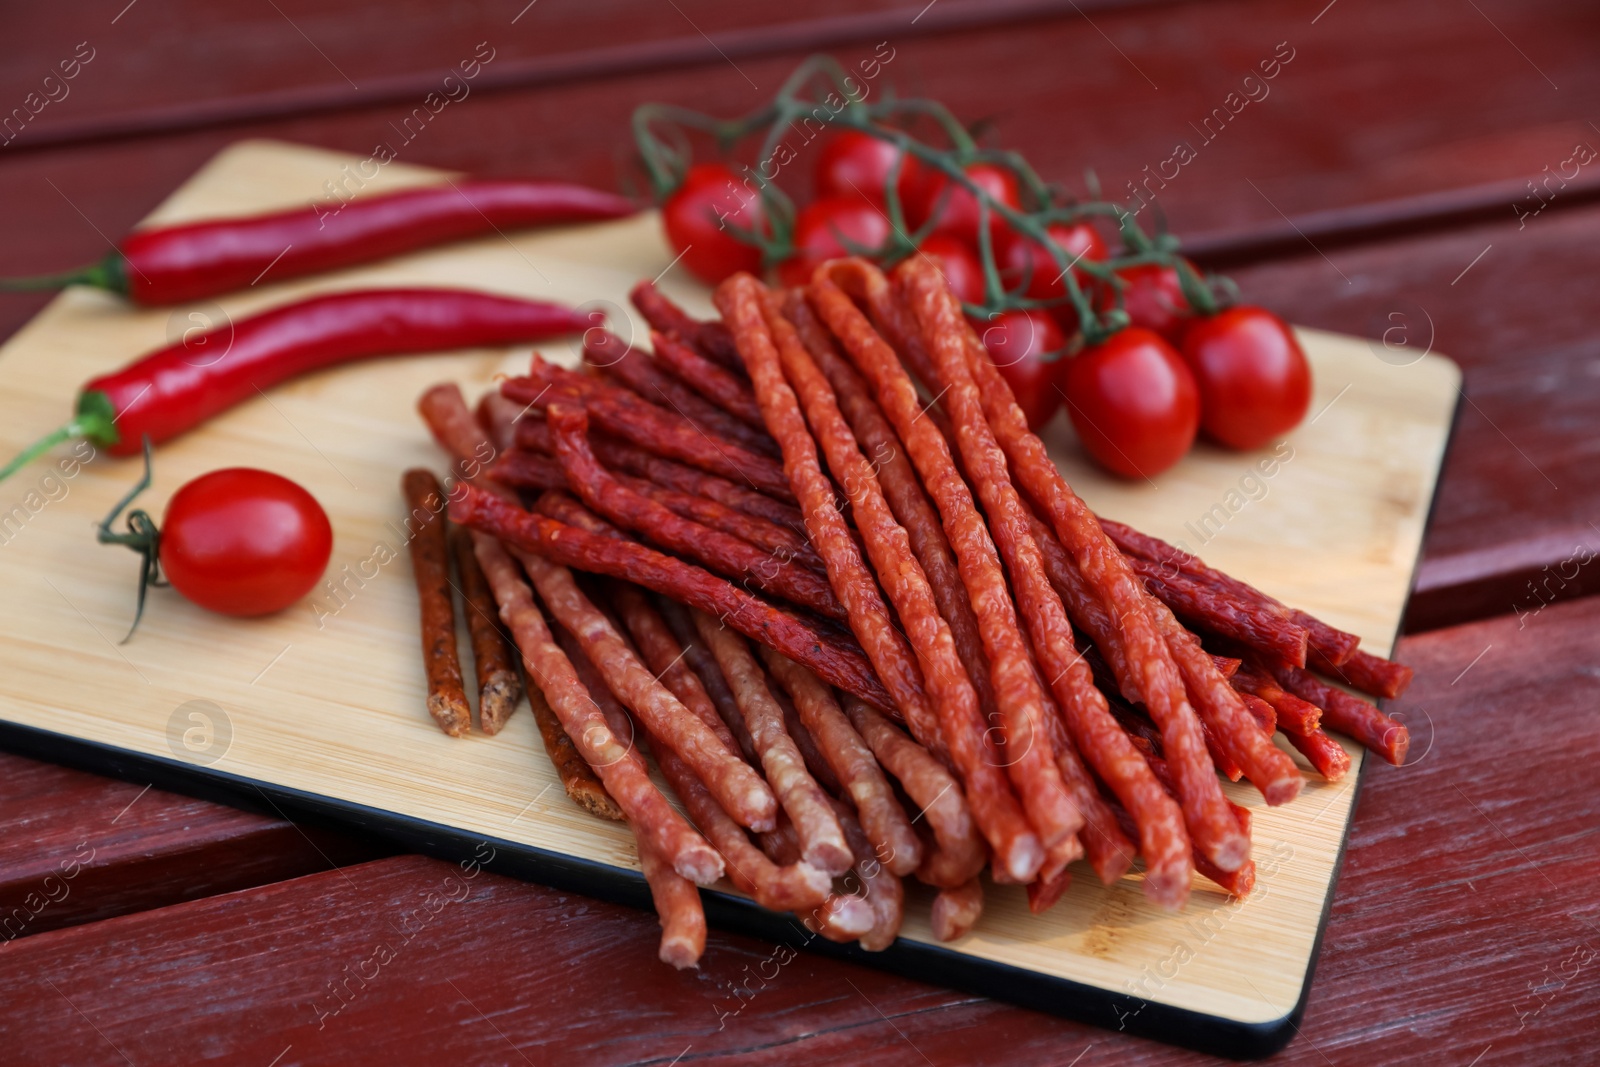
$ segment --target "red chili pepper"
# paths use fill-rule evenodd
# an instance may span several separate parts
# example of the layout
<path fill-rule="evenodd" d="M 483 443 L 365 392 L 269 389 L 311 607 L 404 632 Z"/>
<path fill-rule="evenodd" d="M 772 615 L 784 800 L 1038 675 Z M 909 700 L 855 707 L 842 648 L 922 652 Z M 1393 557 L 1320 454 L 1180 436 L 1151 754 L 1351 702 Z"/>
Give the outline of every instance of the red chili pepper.
<path fill-rule="evenodd" d="M 176 436 L 234 405 L 300 373 L 380 355 L 426 352 L 528 341 L 586 329 L 595 324 L 591 314 L 550 303 L 451 289 L 389 289 L 338 292 L 284 305 L 157 350 L 112 373 L 90 380 L 79 394 L 74 420 L 35 443 L 0 471 L 0 480 L 62 440 L 82 435 L 114 455 L 136 454 L 145 436 L 155 443 Z"/>
<path fill-rule="evenodd" d="M 136 231 L 105 259 L 81 270 L 36 278 L 0 279 L 0 289 L 51 289 L 73 284 L 86 284 L 118 292 L 145 306 L 179 303 L 247 287 L 265 277 L 273 282 L 371 261 L 464 238 L 515 228 L 622 217 L 637 211 L 637 205 L 618 195 L 567 183 L 511 180 L 462 180 L 443 186 L 432 186 L 355 199 L 336 207 L 320 204 L 254 216 L 216 219 Z"/>

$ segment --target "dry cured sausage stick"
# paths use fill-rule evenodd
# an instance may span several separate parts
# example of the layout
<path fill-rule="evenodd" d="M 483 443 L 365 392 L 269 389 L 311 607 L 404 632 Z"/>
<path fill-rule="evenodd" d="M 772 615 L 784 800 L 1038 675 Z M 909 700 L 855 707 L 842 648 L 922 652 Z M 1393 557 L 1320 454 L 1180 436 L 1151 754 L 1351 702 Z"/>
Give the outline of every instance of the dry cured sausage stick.
<path fill-rule="evenodd" d="M 1060 600 L 1049 585 L 1041 553 L 1028 528 L 1030 513 L 1007 474 L 1005 459 L 994 438 L 966 358 L 966 326 L 957 305 L 936 269 L 905 274 L 913 317 L 935 366 L 943 405 L 949 413 L 963 465 L 989 519 L 989 528 L 1012 581 L 1021 618 L 1031 636 L 1033 647 L 1062 704 L 1087 707 L 1100 698 L 1074 646 L 1071 628 Z M 1030 744 L 1025 754 L 1016 754 L 1012 773 L 1032 820 L 1050 845 L 1058 838 L 1044 830 L 1042 801 L 1059 796 L 1073 818 L 1057 822 L 1075 832 L 1083 820 L 1064 791 L 1042 718 L 1042 687 L 1032 675 L 1032 661 L 1026 660 L 1029 688 L 1015 691 L 1026 695 L 1024 716 L 1007 716 L 1008 745 Z M 1010 640 L 1019 646 L 1026 644 L 1014 615 L 1010 618 Z M 992 655 L 997 693 L 1003 692 L 1001 658 Z M 1020 733 L 1012 721 L 1022 722 Z"/>
<path fill-rule="evenodd" d="M 852 693 L 885 710 L 894 705 L 866 660 L 811 626 L 703 570 L 638 544 L 589 532 L 528 511 L 469 484 L 451 504 L 452 517 L 464 525 L 481 530 L 523 550 L 543 555 L 563 565 L 630 581 L 723 619 L 737 631 L 806 665 L 827 682 Z"/>
<path fill-rule="evenodd" d="M 529 671 L 581 755 L 594 770 L 639 837 L 670 862 L 679 874 L 700 885 L 712 885 L 725 871 L 720 857 L 665 799 L 651 781 L 639 754 L 614 734 L 591 694 L 582 684 L 572 664 L 554 640 L 513 558 L 490 538 L 476 538 L 474 547 L 500 608 L 501 618 L 513 635 Z"/>
<path fill-rule="evenodd" d="M 1071 871 L 1063 870 L 1048 880 L 1044 878 L 1037 879 L 1026 886 L 1026 891 L 1029 913 L 1037 915 L 1043 913 L 1055 904 L 1071 885 Z"/>
<path fill-rule="evenodd" d="M 841 413 L 875 471 L 885 500 L 908 537 L 913 555 L 921 566 L 986 719 L 995 711 L 994 693 L 973 607 L 961 580 L 957 561 L 941 526 L 940 515 L 920 483 L 917 473 L 894 431 L 873 398 L 870 386 L 836 347 L 833 340 L 802 295 L 796 290 L 785 303 L 785 314 L 795 325 L 797 334 L 832 387 Z M 944 758 L 938 746 L 930 749 Z"/>
<path fill-rule="evenodd" d="M 743 375 L 744 367 L 731 336 L 721 322 L 705 322 L 694 319 L 662 294 L 652 282 L 640 281 L 630 293 L 630 299 L 653 329 L 676 336 L 695 347 L 698 352 L 729 370 Z"/>
<path fill-rule="evenodd" d="M 805 768 L 803 757 L 785 728 L 782 709 L 767 687 L 763 673 L 742 637 L 721 625 L 717 620 L 697 611 L 694 616 L 697 632 L 711 651 L 736 700 L 774 793 L 795 825 L 804 861 L 832 875 L 842 875 L 854 862 L 840 826 L 828 806 L 826 795 Z"/>
<path fill-rule="evenodd" d="M 645 479 L 618 473 L 615 478 L 619 484 L 668 508 L 678 515 L 739 538 L 772 554 L 782 563 L 794 562 L 820 573 L 826 570 L 824 564 L 810 544 L 789 528 L 720 503 L 709 498 L 678 492 Z"/>
<path fill-rule="evenodd" d="M 527 690 L 531 710 L 546 750 L 568 796 L 581 807 L 598 817 L 613 821 L 624 821 L 624 816 L 591 768 L 579 753 L 537 686 L 531 684 Z M 483 538 L 493 545 L 492 539 Z"/>
<path fill-rule="evenodd" d="M 1263 733 L 1270 737 L 1277 731 L 1276 712 L 1272 705 L 1261 698 L 1253 694 L 1241 692 L 1240 694 L 1246 707 Z"/>
<path fill-rule="evenodd" d="M 539 407 L 556 400 L 571 400 L 585 405 L 599 428 L 632 443 L 738 482 L 743 482 L 785 503 L 793 500 L 781 468 L 769 457 L 758 455 L 734 443 L 709 436 L 678 415 L 665 411 L 631 392 L 549 364 L 534 355 L 529 378 L 511 378 L 502 384 L 502 392 L 513 400 Z"/>
<path fill-rule="evenodd" d="M 586 365 L 653 404 L 675 412 L 711 435 L 724 438 L 757 452 L 775 456 L 776 447 L 764 430 L 752 427 L 710 401 L 663 367 L 647 352 L 632 346 L 608 331 L 590 330 L 584 336 L 584 357 Z"/>
<path fill-rule="evenodd" d="M 407 470 L 401 480 L 410 519 L 417 524 L 409 545 L 419 600 L 423 657 L 428 689 L 426 709 L 442 730 L 452 737 L 464 737 L 470 729 L 471 710 L 465 693 L 456 640 L 456 628 L 444 507 L 444 492 L 432 473 L 423 469 Z"/>
<path fill-rule="evenodd" d="M 785 344 L 803 352 L 790 324 L 779 315 L 767 316 L 762 285 L 747 274 L 736 275 L 717 288 L 714 299 L 734 334 L 750 374 L 765 418 L 784 452 L 784 467 L 799 497 L 811 540 L 827 566 L 829 582 L 847 610 L 849 625 L 917 738 L 938 736 L 937 719 L 924 690 L 924 680 L 908 642 L 895 625 L 872 574 L 835 502 L 834 489 L 819 464 L 816 446 L 802 416 L 796 396 L 784 377 L 779 348 Z"/>
<path fill-rule="evenodd" d="M 630 473 L 685 494 L 707 497 L 725 505 L 786 527 L 803 536 L 806 530 L 798 510 L 755 490 L 691 466 L 682 464 L 635 445 L 599 434 L 591 434 L 591 445 L 600 461 L 609 468 Z M 524 418 L 516 423 L 516 444 L 521 448 L 552 456 L 555 450 L 553 435 L 542 418 Z"/>
<path fill-rule="evenodd" d="M 912 874 L 922 860 L 920 843 L 871 750 L 847 719 L 829 689 L 815 675 L 780 654 L 762 648 L 762 658 L 769 671 L 790 696 L 805 730 L 809 733 L 859 816 L 861 825 L 885 866 L 896 876 Z"/>
<path fill-rule="evenodd" d="M 477 422 L 493 445 L 497 453 L 504 453 L 515 447 L 516 422 L 522 408 L 501 395 L 497 388 L 489 390 L 482 395 L 474 411 Z"/>
<path fill-rule="evenodd" d="M 686 653 L 666 622 L 641 590 L 629 583 L 613 582 L 610 589 L 611 600 L 645 662 L 666 687 L 718 737 L 727 751 L 737 757 L 741 755 L 738 742 L 722 719 L 702 683 L 688 663 Z M 655 752 L 661 752 L 663 746 L 655 745 Z"/>
<path fill-rule="evenodd" d="M 768 688 L 783 710 L 785 728 L 801 753 L 808 771 L 828 795 L 837 797 L 842 791 L 842 786 L 815 739 L 803 723 L 792 699 L 787 691 L 772 678 L 769 671 Z"/>
<path fill-rule="evenodd" d="M 1376 707 L 1314 677 L 1309 672 L 1285 665 L 1269 665 L 1272 674 L 1283 688 L 1297 696 L 1322 708 L 1321 727 L 1347 734 L 1397 767 L 1403 763 L 1409 748 L 1409 731 L 1405 726 L 1386 715 Z"/>
<path fill-rule="evenodd" d="M 706 922 L 697 886 L 679 875 L 667 861 L 641 840 L 639 844 L 639 859 L 662 929 L 658 957 L 679 970 L 698 966 L 698 961 L 705 948 Z"/>
<path fill-rule="evenodd" d="M 658 360 L 667 367 L 680 379 L 721 410 L 765 434 L 766 428 L 749 382 L 741 380 L 680 341 L 653 330 L 651 340 Z"/>
<path fill-rule="evenodd" d="M 658 596 L 656 606 L 683 650 L 684 660 L 699 680 L 719 717 L 735 740 L 739 751 L 751 766 L 759 766 L 760 760 L 735 699 L 714 657 L 698 637 L 690 610 L 675 602 Z"/>
<path fill-rule="evenodd" d="M 1286 737 L 1294 747 L 1304 755 L 1321 776 L 1329 782 L 1336 782 L 1342 779 L 1349 769 L 1352 761 L 1348 753 L 1329 735 L 1319 728 L 1305 734 L 1286 733 Z"/>
<path fill-rule="evenodd" d="M 418 401 L 418 410 L 436 440 L 455 461 L 450 474 L 468 481 L 476 480 L 489 463 L 497 457 L 495 448 L 468 408 L 458 386 L 452 383 L 443 383 L 426 390 Z"/>
<path fill-rule="evenodd" d="M 1127 873 L 1137 855 L 1137 849 L 1120 828 L 1111 809 L 1099 792 L 1075 747 L 1058 708 L 1052 705 L 1047 712 L 1046 722 L 1064 781 L 1071 791 L 1086 824 L 1078 834 L 1088 861 L 1104 885 L 1112 885 Z"/>
<path fill-rule="evenodd" d="M 717 735 L 682 704 L 646 669 L 606 616 L 580 591 L 569 570 L 531 553 L 521 553 L 519 558 L 550 614 L 570 633 L 607 688 L 694 770 L 730 816 L 743 825 L 760 832 L 774 827 L 778 800 L 753 769 L 725 746 Z"/>
<path fill-rule="evenodd" d="M 946 440 L 930 422 L 922 419 L 923 409 L 899 360 L 844 292 L 827 277 L 821 275 L 810 291 L 813 305 L 875 389 L 882 410 L 908 448 L 912 460 L 935 499 L 967 593 L 971 600 L 991 667 L 1002 727 L 1007 739 L 1010 779 L 1022 792 L 1021 802 L 1046 847 L 1063 842 L 1081 824 L 1048 753 L 1048 742 L 1034 737 L 1042 693 L 1019 629 L 1004 574 L 984 520 L 956 469 Z M 962 756 L 953 747 L 965 724 L 951 722 L 946 739 L 966 782 L 975 817 L 1002 859 L 1001 870 L 1016 882 L 1031 881 L 1045 857 L 1036 851 L 1037 864 L 1016 863 L 1007 854 L 1011 837 L 982 805 L 1001 793 L 978 788 L 990 752 L 982 750 Z"/>
<path fill-rule="evenodd" d="M 1073 623 L 1093 641 L 1095 650 L 1110 670 L 1112 688 L 1128 701 L 1136 703 L 1142 700 L 1136 689 L 1138 679 L 1126 664 L 1122 639 L 1118 627 L 1099 598 L 1095 596 L 1051 528 L 1036 516 L 1030 514 L 1029 528 L 1039 546 L 1049 580 L 1059 595 Z M 1125 684 L 1132 685 L 1133 691 L 1123 688 Z"/>
<path fill-rule="evenodd" d="M 904 888 L 900 877 L 881 861 L 873 843 L 857 819 L 855 811 L 843 801 L 830 797 L 829 801 L 840 822 L 855 858 L 852 874 L 860 883 L 861 891 L 876 918 L 872 930 L 860 936 L 860 946 L 867 951 L 881 951 L 889 947 L 897 937 L 904 917 Z"/>
<path fill-rule="evenodd" d="M 959 887 L 942 889 L 935 897 L 930 912 L 930 922 L 935 939 L 944 943 L 962 938 L 973 929 L 983 912 L 983 889 L 980 881 L 975 878 Z"/>
<path fill-rule="evenodd" d="M 1230 682 L 1236 690 L 1256 696 L 1265 702 L 1274 710 L 1276 725 L 1286 733 L 1305 735 L 1319 728 L 1322 715 L 1321 708 L 1286 691 L 1272 678 L 1253 669 L 1240 669 Z"/>
<path fill-rule="evenodd" d="M 1222 635 L 1266 656 L 1304 667 L 1308 635 L 1304 629 L 1236 599 L 1185 575 L 1165 572 L 1160 565 L 1133 556 L 1128 562 L 1153 596 L 1197 628 Z"/>
<path fill-rule="evenodd" d="M 679 516 L 670 509 L 621 485 L 596 459 L 587 442 L 588 419 L 584 409 L 561 403 L 551 404 L 546 415 L 555 436 L 559 461 L 567 475 L 568 485 L 594 511 L 669 550 L 694 559 L 729 578 L 746 580 L 764 591 L 835 618 L 846 618 L 845 609 L 823 578 L 805 567 L 791 566 L 743 540 Z"/>
<path fill-rule="evenodd" d="M 497 607 L 473 551 L 470 533 L 456 526 L 451 532 L 451 541 L 473 653 L 475 674 L 479 690 L 479 721 L 484 734 L 497 734 L 521 701 L 522 685 L 514 657 L 497 622 Z"/>
<path fill-rule="evenodd" d="M 566 489 L 567 477 L 559 462 L 552 457 L 520 450 L 502 454 L 488 470 L 489 477 L 500 484 L 518 489 Z"/>
<path fill-rule="evenodd" d="M 1391 699 L 1398 697 L 1406 690 L 1415 674 L 1412 668 L 1357 649 L 1342 663 L 1336 664 L 1319 648 L 1313 645 L 1308 655 L 1308 665 L 1316 670 L 1363 692 L 1379 697 Z"/>
<path fill-rule="evenodd" d="M 1197 715 L 1187 700 L 1181 676 L 1161 634 L 1150 615 L 1147 594 L 1130 570 L 1126 559 L 1106 538 L 1093 514 L 1067 485 L 1037 436 L 1029 430 L 1009 388 L 972 332 L 961 325 L 958 307 L 940 280 L 933 289 L 935 306 L 956 319 L 967 367 L 977 382 L 995 436 L 1010 463 L 1012 474 L 1040 507 L 1088 583 L 1119 622 L 1128 664 L 1140 680 L 1139 690 L 1163 734 L 1166 748 L 1174 760 L 1185 822 L 1196 845 L 1217 867 L 1236 870 L 1248 857 L 1249 841 L 1229 816 Z M 1080 749 L 1094 762 L 1092 748 L 1080 742 Z"/>
<path fill-rule="evenodd" d="M 940 761 L 870 706 L 855 697 L 843 697 L 843 711 L 882 767 L 899 782 L 902 789 L 919 810 L 917 817 L 932 829 L 934 848 L 926 849 L 919 878 L 935 867 L 945 878 L 931 883 L 942 887 L 959 885 L 978 874 L 987 861 L 986 850 L 958 781 Z"/>
<path fill-rule="evenodd" d="M 1360 640 L 1357 636 L 1337 629 L 1297 609 L 1288 608 L 1279 601 L 1247 584 L 1207 565 L 1197 557 L 1150 535 L 1144 534 L 1120 523 L 1102 519 L 1102 526 L 1109 537 L 1127 554 L 1160 565 L 1164 574 L 1181 573 L 1215 587 L 1240 602 L 1255 605 L 1282 618 L 1286 622 L 1306 630 L 1310 647 L 1320 649 L 1331 662 L 1342 665 L 1356 650 Z"/>

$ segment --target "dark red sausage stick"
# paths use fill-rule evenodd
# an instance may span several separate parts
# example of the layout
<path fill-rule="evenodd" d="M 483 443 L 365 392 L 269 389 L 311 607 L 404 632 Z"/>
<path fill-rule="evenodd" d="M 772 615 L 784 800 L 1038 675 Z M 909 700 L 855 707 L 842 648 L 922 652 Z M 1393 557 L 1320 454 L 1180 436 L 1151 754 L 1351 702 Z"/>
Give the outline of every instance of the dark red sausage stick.
<path fill-rule="evenodd" d="M 62 440 L 82 435 L 114 455 L 136 455 L 146 435 L 155 443 L 175 436 L 298 374 L 370 357 L 508 344 L 584 330 L 592 324 L 591 315 L 556 304 L 460 290 L 419 288 L 344 291 L 286 304 L 162 348 L 83 386 L 73 421 L 33 445 L 0 471 L 0 479 Z"/>
<path fill-rule="evenodd" d="M 632 201 L 611 193 L 559 182 L 463 179 L 433 186 L 365 197 L 346 203 L 312 203 L 284 211 L 147 228 L 129 235 L 105 260 L 81 270 L 46 278 L 0 280 L 0 288 L 31 289 L 87 284 L 119 292 L 142 305 L 178 303 L 244 288 L 264 279 L 270 283 L 376 260 L 472 236 L 516 228 L 621 217 L 638 209 Z"/>

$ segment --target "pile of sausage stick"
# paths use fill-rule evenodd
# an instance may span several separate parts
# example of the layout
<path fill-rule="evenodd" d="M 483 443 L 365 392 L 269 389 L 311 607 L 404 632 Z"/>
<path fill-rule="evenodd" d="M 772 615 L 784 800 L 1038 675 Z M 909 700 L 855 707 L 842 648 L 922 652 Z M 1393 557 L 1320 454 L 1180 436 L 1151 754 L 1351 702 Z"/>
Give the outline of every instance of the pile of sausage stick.
<path fill-rule="evenodd" d="M 797 914 L 814 934 L 880 951 L 898 936 L 908 877 L 932 886 L 931 929 L 941 941 L 963 937 L 980 918 L 987 883 L 1023 886 L 1032 912 L 1048 910 L 1068 887 L 1075 860 L 1108 886 L 1142 864 L 1142 892 L 1164 909 L 1182 908 L 1198 875 L 1240 898 L 1253 886 L 1249 811 L 1226 798 L 1220 779 L 1247 780 L 1270 806 L 1291 802 L 1303 788 L 1301 762 L 1331 782 L 1347 774 L 1352 760 L 1326 729 L 1347 735 L 1396 765 L 1406 758 L 1407 729 L 1333 681 L 1373 696 L 1398 696 L 1412 671 L 1359 649 L 1358 640 L 1152 537 L 1095 515 L 1065 482 L 933 265 L 914 256 L 887 275 L 862 259 L 830 260 L 805 287 L 779 291 L 741 273 L 715 289 L 719 321 L 697 321 L 644 282 L 632 299 L 652 328 L 648 350 L 595 326 L 585 337 L 582 368 L 557 367 L 535 354 L 527 375 L 506 379 L 473 409 L 451 383 L 429 389 L 418 409 L 452 464 L 443 484 L 426 471 L 406 472 L 430 686 L 429 708 L 449 734 L 471 729 L 452 623 L 449 535 L 473 627 L 483 731 L 497 731 L 518 700 L 517 662 L 547 750 L 574 802 L 631 828 L 663 928 L 660 958 L 680 968 L 697 964 L 706 936 L 698 888 L 726 881 L 767 908 Z"/>

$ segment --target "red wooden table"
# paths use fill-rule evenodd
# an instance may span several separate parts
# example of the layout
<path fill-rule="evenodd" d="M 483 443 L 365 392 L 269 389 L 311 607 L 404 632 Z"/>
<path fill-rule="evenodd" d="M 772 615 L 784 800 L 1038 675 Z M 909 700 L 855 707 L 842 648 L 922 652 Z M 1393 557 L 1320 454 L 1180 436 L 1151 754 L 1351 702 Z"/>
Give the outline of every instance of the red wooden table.
<path fill-rule="evenodd" d="M 1292 51 L 1266 98 L 1249 104 L 1158 193 L 1166 218 L 1206 263 L 1226 267 L 1249 295 L 1296 322 L 1446 351 L 1466 368 L 1466 388 L 1399 654 L 1419 669 L 1417 685 L 1398 706 L 1415 732 L 1412 764 L 1368 773 L 1301 1033 L 1278 1060 L 1294 1063 L 1593 1063 L 1600 992 L 1600 845 L 1588 771 L 1600 757 L 1599 569 L 1600 348 L 1589 307 L 1600 220 L 1600 168 L 1568 166 L 1577 145 L 1598 145 L 1600 8 L 1529 0 L 1142 3 L 949 0 L 752 6 L 719 0 L 546 0 L 444 5 L 417 0 L 211 4 L 188 0 L 99 0 L 89 5 L 20 5 L 0 16 L 0 114 L 13 113 L 65 59 L 79 64 L 67 92 L 0 130 L 0 274 L 90 261 L 221 146 L 262 135 L 363 153 L 482 41 L 494 52 L 473 90 L 405 147 L 402 159 L 486 173 L 531 173 L 614 186 L 627 163 L 626 117 L 637 102 L 656 98 L 729 114 L 761 103 L 803 54 L 824 47 L 849 60 L 889 43 L 888 77 L 904 92 L 938 96 L 1067 183 L 1092 167 L 1110 193 L 1142 180 L 1264 57 Z M 867 1057 L 886 1063 L 1193 1063 L 1204 1057 L 834 961 L 801 955 L 731 1018 L 732 989 L 771 946 L 714 933 L 701 970 L 678 975 L 656 963 L 654 916 L 482 873 L 369 981 L 349 976 L 456 868 L 376 842 L 0 754 L 0 1063 L 351 1062 L 586 1063 L 792 1062 Z M 0 334 L 15 331 L 45 298 L 0 298 Z"/>

